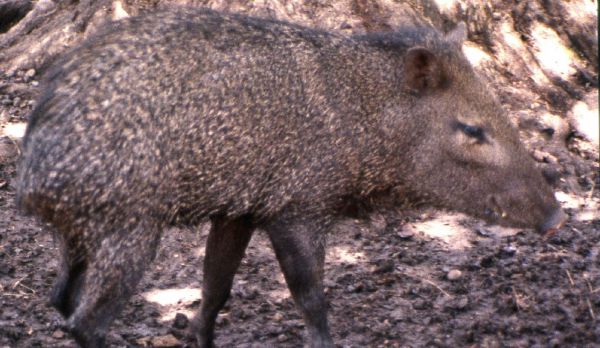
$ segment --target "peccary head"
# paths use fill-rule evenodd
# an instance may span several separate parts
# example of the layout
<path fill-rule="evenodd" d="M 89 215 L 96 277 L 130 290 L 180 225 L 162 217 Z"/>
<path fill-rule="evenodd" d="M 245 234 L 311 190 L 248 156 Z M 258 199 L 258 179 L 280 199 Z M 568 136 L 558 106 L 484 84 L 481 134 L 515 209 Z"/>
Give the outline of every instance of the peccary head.
<path fill-rule="evenodd" d="M 411 95 L 408 107 L 410 116 L 419 121 L 411 123 L 413 136 L 410 148 L 415 152 L 409 155 L 412 172 L 409 185 L 414 187 L 432 203 L 440 206 L 458 210 L 494 223 L 518 227 L 534 227 L 542 231 L 555 230 L 566 218 L 555 198 L 552 190 L 519 139 L 518 131 L 511 124 L 499 103 L 476 74 L 460 49 L 466 33 L 463 25 L 455 30 L 445 36 L 409 48 L 404 59 L 402 88 Z"/>

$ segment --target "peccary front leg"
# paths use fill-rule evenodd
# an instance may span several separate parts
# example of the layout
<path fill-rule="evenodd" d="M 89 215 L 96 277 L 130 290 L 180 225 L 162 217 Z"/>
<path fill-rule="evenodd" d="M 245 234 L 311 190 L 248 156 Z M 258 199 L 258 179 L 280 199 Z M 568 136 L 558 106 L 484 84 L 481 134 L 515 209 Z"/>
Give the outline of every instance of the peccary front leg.
<path fill-rule="evenodd" d="M 207 241 L 204 261 L 202 303 L 201 309 L 192 322 L 190 333 L 199 347 L 213 347 L 214 327 L 216 318 L 229 296 L 235 274 L 244 255 L 245 250 L 251 238 L 254 228 L 248 218 L 241 218 L 234 220 L 228 220 L 222 217 L 214 217 L 212 221 L 212 225 Z"/>
<path fill-rule="evenodd" d="M 302 312 L 307 330 L 310 347 L 334 347 L 333 342 L 329 333 L 327 321 L 327 306 L 323 290 L 323 271 L 325 242 L 326 232 L 329 228 L 328 219 L 314 219 L 309 221 L 299 218 L 282 218 L 265 227 L 273 246 L 287 283 L 296 304 Z"/>
<path fill-rule="evenodd" d="M 58 280 L 55 285 L 51 295 L 51 304 L 67 319 L 73 312 L 79 302 L 79 299 L 87 266 L 82 256 L 82 260 L 74 261 L 66 260 L 62 262 L 62 269 Z M 62 257 L 67 260 L 67 255 Z"/>
<path fill-rule="evenodd" d="M 80 346 L 90 348 L 105 347 L 105 336 L 107 329 L 133 292 L 147 266 L 154 258 L 160 238 L 160 228 L 148 222 L 138 222 L 131 224 L 124 223 L 117 226 L 119 230 L 111 231 L 117 224 L 111 221 L 110 228 L 102 228 L 95 226 L 83 232 L 83 237 L 91 239 L 93 234 L 100 233 L 107 236 L 100 243 L 97 250 L 87 252 L 90 254 L 87 266 L 84 271 L 82 282 L 79 286 L 78 294 L 79 298 L 65 301 L 76 302 L 73 314 L 67 319 L 66 326 Z"/>

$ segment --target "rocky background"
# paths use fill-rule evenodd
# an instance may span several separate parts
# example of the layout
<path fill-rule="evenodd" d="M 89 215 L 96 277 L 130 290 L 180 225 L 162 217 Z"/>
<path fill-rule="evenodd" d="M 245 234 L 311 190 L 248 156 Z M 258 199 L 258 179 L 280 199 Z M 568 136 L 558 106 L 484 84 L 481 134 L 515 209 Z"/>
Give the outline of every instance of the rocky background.
<path fill-rule="evenodd" d="M 571 219 L 555 236 L 545 239 L 530 231 L 488 226 L 460 214 L 427 210 L 377 213 L 367 221 L 344 221 L 330 238 L 326 275 L 332 333 L 337 344 L 346 347 L 458 347 L 554 347 L 577 346 L 600 347 L 600 197 L 598 99 L 598 45 L 597 2 L 589 0 L 554 1 L 466 0 L 256 0 L 163 1 L 159 0 L 106 1 L 0 0 L 0 347 L 70 347 L 75 344 L 61 328 L 61 318 L 46 302 L 56 274 L 57 246 L 42 225 L 17 213 L 14 204 L 14 182 L 24 124 L 39 92 L 38 81 L 51 58 L 85 38 L 105 22 L 170 6 L 201 6 L 285 20 L 348 34 L 392 30 L 403 25 L 425 25 L 448 31 L 461 21 L 468 25 L 468 39 L 463 48 L 468 58 L 493 88 L 546 177 L 554 183 L 557 196 Z M 146 346 L 177 347 L 188 320 L 200 304 L 201 268 L 206 225 L 193 229 L 174 229 L 166 232 L 157 260 L 140 285 L 140 294 L 135 296 L 112 329 L 108 342 L 117 347 Z M 260 233 L 254 237 L 225 310 L 219 315 L 216 344 L 222 347 L 301 346 L 303 323 L 288 293 L 267 239 Z"/>

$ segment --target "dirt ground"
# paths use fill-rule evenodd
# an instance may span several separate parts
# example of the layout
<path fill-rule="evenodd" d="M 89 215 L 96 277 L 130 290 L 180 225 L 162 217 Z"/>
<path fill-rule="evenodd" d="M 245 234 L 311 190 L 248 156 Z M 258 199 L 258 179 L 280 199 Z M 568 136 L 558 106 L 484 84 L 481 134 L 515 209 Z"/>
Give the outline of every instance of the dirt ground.
<path fill-rule="evenodd" d="M 518 89 L 496 85 L 496 89 L 532 153 L 548 176 L 554 179 L 557 195 L 570 218 L 566 226 L 553 236 L 545 238 L 529 230 L 509 229 L 485 225 L 474 219 L 453 213 L 427 210 L 377 213 L 368 221 L 343 221 L 330 237 L 326 265 L 326 284 L 331 330 L 336 344 L 342 347 L 600 347 L 600 176 L 598 170 L 598 145 L 569 130 L 560 137 L 563 118 L 547 121 L 544 106 L 526 94 L 526 86 Z M 0 95 L 0 256 L 0 347 L 71 347 L 76 344 L 61 327 L 62 319 L 48 303 L 48 296 L 57 275 L 58 249 L 49 232 L 33 219 L 18 215 L 14 204 L 17 151 L 13 134 L 19 130 L 33 104 L 21 85 L 36 85 L 35 72 L 19 71 L 15 76 L 0 76 L 5 92 Z M 110 330 L 108 342 L 113 347 L 133 347 L 144 346 L 177 347 L 192 313 L 199 308 L 206 225 L 195 228 L 166 230 L 157 259 L 146 274 L 135 295 Z M 216 344 L 220 347 L 296 347 L 302 345 L 303 322 L 291 299 L 266 237 L 259 231 L 252 241 L 235 282 L 231 297 L 218 319 Z M 597 99 L 597 89 L 591 89 L 590 96 Z"/>

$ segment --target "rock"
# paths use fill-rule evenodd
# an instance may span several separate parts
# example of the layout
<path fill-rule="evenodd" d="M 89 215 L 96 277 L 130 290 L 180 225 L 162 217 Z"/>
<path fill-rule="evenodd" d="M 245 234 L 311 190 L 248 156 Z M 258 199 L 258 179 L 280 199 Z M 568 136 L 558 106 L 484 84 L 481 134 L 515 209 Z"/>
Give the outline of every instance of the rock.
<path fill-rule="evenodd" d="M 480 226 L 475 228 L 475 233 L 483 237 L 490 237 L 492 233 L 488 230 L 483 227 Z"/>
<path fill-rule="evenodd" d="M 401 228 L 400 231 L 397 232 L 398 238 L 406 240 L 406 239 L 410 239 L 414 236 L 414 232 L 413 230 Z"/>
<path fill-rule="evenodd" d="M 561 176 L 560 172 L 553 168 L 547 167 L 542 170 L 542 173 L 545 178 L 551 185 L 556 186 L 558 183 Z"/>
<path fill-rule="evenodd" d="M 405 316 L 405 312 L 403 309 L 399 308 L 397 309 L 396 309 L 391 312 L 390 311 L 390 316 L 393 320 L 397 321 L 401 321 Z"/>
<path fill-rule="evenodd" d="M 216 324 L 217 326 L 221 326 L 228 325 L 229 323 L 229 319 L 227 317 L 223 316 L 218 316 L 216 320 Z"/>
<path fill-rule="evenodd" d="M 189 321 L 186 315 L 182 313 L 177 313 L 174 320 L 173 325 L 173 327 L 179 329 L 183 329 L 187 327 L 189 322 Z"/>
<path fill-rule="evenodd" d="M 556 165 L 558 164 L 558 160 L 554 155 L 550 154 L 546 154 L 543 159 L 543 162 L 551 164 Z"/>
<path fill-rule="evenodd" d="M 462 273 L 461 271 L 456 269 L 451 269 L 447 274 L 447 279 L 451 281 L 455 281 L 461 279 L 462 277 Z"/>
<path fill-rule="evenodd" d="M 19 150 L 15 142 L 8 137 L 4 136 L 5 137 L 0 137 L 0 164 L 7 164 L 13 162 L 17 159 L 19 154 Z"/>
<path fill-rule="evenodd" d="M 467 297 L 461 297 L 459 298 L 449 299 L 445 301 L 444 308 L 447 310 L 461 310 L 465 309 L 468 305 L 469 301 Z"/>
<path fill-rule="evenodd" d="M 52 333 L 52 337 L 57 339 L 61 339 L 64 338 L 65 334 L 62 330 L 58 329 Z"/>
<path fill-rule="evenodd" d="M 170 334 L 163 336 L 153 337 L 151 340 L 152 345 L 155 347 L 179 347 L 181 346 L 181 342 L 171 334 Z"/>
<path fill-rule="evenodd" d="M 535 118 L 530 111 L 519 111 L 521 112 L 517 112 L 517 123 L 519 128 L 524 129 L 531 129 L 536 127 L 537 123 L 536 119 Z"/>
<path fill-rule="evenodd" d="M 428 301 L 421 299 L 416 299 L 413 303 L 412 305 L 413 309 L 420 310 L 424 310 L 430 308 L 431 308 L 431 303 L 428 302 Z"/>
<path fill-rule="evenodd" d="M 567 120 L 558 115 L 553 114 L 549 113 L 544 113 L 541 118 L 541 126 L 540 132 L 544 133 L 549 136 L 560 140 L 564 140 L 567 136 L 569 132 L 569 125 Z"/>
<path fill-rule="evenodd" d="M 30 78 L 34 76 L 35 76 L 36 72 L 35 69 L 30 69 L 26 71 L 25 76 Z"/>
<path fill-rule="evenodd" d="M 545 153 L 537 149 L 533 151 L 532 156 L 537 162 L 542 162 L 544 161 Z"/>
<path fill-rule="evenodd" d="M 394 261 L 392 260 L 383 260 L 382 262 L 375 267 L 374 268 L 372 272 L 374 274 L 379 274 L 392 272 L 394 269 Z"/>
<path fill-rule="evenodd" d="M 516 247 L 512 245 L 508 245 L 508 246 L 503 247 L 501 251 L 501 255 L 503 258 L 510 257 L 514 256 L 516 254 L 517 250 L 517 248 Z"/>
<path fill-rule="evenodd" d="M 548 138 L 552 138 L 552 137 L 555 133 L 556 132 L 554 128 L 550 127 L 549 127 L 542 129 L 541 132 L 542 133 L 548 137 Z"/>
<path fill-rule="evenodd" d="M 345 21 L 340 25 L 340 29 L 343 30 L 347 30 L 352 29 L 352 25 Z"/>
<path fill-rule="evenodd" d="M 588 140 L 592 142 L 597 146 L 599 145 L 600 131 L 600 123 L 598 115 L 599 111 L 597 99 L 598 95 L 597 91 L 585 97 L 584 101 L 577 101 L 569 113 L 569 122 L 575 131 Z"/>
<path fill-rule="evenodd" d="M 146 347 L 161 347 L 159 348 L 181 347 L 182 343 L 176 338 L 173 335 L 169 334 L 168 335 L 152 337 L 144 337 L 136 340 L 136 342 L 139 346 Z"/>

